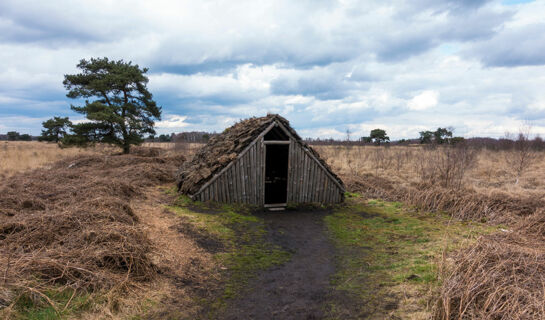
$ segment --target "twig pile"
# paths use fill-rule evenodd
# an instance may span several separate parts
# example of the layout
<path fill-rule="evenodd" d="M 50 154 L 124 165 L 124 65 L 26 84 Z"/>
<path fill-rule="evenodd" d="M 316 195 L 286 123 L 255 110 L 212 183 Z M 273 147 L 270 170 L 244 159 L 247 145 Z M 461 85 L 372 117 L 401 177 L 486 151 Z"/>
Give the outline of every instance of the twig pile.
<path fill-rule="evenodd" d="M 155 273 L 155 268 L 149 257 L 151 246 L 130 206 L 130 200 L 135 197 L 144 197 L 143 187 L 174 181 L 175 170 L 186 160 L 182 156 L 170 157 L 155 157 L 132 155 L 113 156 L 85 156 L 59 162 L 49 169 L 40 169 L 14 176 L 0 184 L 0 278 L 0 293 L 19 288 L 31 288 L 64 285 L 77 289 L 93 290 L 113 287 L 128 281 L 143 281 L 152 278 Z"/>
<path fill-rule="evenodd" d="M 523 220 L 512 232 L 500 233 L 481 237 L 476 244 L 452 257 L 451 270 L 444 280 L 440 299 L 435 312 L 435 319 L 544 319 L 545 313 L 545 213 L 541 211 Z"/>
<path fill-rule="evenodd" d="M 532 215 L 537 209 L 545 207 L 545 201 L 535 197 L 514 197 L 506 193 L 499 192 L 487 194 L 480 194 L 470 189 L 451 189 L 423 183 L 409 186 L 396 186 L 387 179 L 370 175 L 366 175 L 357 179 L 346 177 L 348 190 L 362 193 L 369 197 L 378 197 L 390 200 L 401 201 L 427 211 L 441 211 L 446 212 L 458 219 L 467 220 L 484 220 L 499 223 L 510 223 L 520 220 L 520 218 Z"/>

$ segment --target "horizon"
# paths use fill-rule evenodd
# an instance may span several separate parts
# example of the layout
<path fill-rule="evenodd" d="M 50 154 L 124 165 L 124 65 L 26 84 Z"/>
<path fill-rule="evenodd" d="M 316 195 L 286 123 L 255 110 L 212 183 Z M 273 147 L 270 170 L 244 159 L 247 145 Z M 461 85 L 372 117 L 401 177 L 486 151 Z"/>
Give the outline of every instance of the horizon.
<path fill-rule="evenodd" d="M 507 132 L 516 133 L 524 124 L 531 124 L 535 135 L 545 135 L 545 96 L 542 92 L 545 69 L 545 23 L 541 21 L 545 11 L 545 1 L 513 0 L 443 1 L 379 1 L 261 2 L 155 2 L 135 1 L 131 6 L 107 1 L 82 1 L 77 4 L 64 0 L 46 2 L 9 0 L 0 3 L 0 97 L 0 133 L 11 131 L 39 135 L 44 121 L 55 116 L 67 116 L 74 121 L 83 121 L 82 117 L 70 110 L 70 104 L 79 102 L 67 98 L 62 82 L 64 75 L 77 72 L 76 66 L 80 59 L 98 57 L 129 61 L 149 69 L 149 89 L 158 105 L 163 106 L 163 119 L 157 123 L 157 135 L 188 131 L 220 132 L 241 119 L 277 112 L 287 119 L 303 138 L 343 139 L 349 129 L 355 137 L 367 136 L 373 128 L 384 128 L 392 140 L 415 139 L 419 131 L 434 130 L 439 127 L 454 127 L 454 136 L 502 138 Z"/>

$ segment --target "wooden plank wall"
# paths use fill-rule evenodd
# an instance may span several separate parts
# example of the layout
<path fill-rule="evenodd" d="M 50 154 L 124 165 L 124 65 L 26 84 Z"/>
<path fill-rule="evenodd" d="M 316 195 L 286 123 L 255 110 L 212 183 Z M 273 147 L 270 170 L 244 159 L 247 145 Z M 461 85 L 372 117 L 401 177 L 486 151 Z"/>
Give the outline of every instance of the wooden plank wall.
<path fill-rule="evenodd" d="M 196 195 L 195 199 L 201 201 L 214 201 L 228 203 L 241 203 L 259 205 L 264 205 L 264 145 L 258 141 L 241 157 L 236 160 L 228 169 L 206 188 L 201 191 L 201 193 Z"/>
<path fill-rule="evenodd" d="M 296 141 L 291 140 L 290 147 L 290 159 L 288 177 L 288 202 L 297 203 L 338 203 L 342 201 L 343 190 L 337 186 L 334 182 L 320 166 Z"/>
<path fill-rule="evenodd" d="M 259 205 L 264 205 L 265 145 L 261 141 L 256 142 L 243 156 L 239 158 L 220 176 L 199 194 L 195 195 L 195 200 L 204 201 L 214 201 L 228 203 L 241 203 Z M 302 146 L 292 139 L 290 143 L 288 181 L 288 202 L 297 203 L 338 203 L 342 201 L 342 191 L 318 164 L 303 150 Z"/>

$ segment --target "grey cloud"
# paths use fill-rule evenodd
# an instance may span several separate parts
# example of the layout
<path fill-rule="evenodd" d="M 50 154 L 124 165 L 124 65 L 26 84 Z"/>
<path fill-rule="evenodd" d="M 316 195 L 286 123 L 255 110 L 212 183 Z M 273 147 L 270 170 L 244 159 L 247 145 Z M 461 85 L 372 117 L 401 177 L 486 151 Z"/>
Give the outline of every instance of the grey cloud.
<path fill-rule="evenodd" d="M 477 57 L 484 65 L 492 67 L 510 67 L 540 65 L 545 65 L 545 23 L 543 24 L 536 24 L 505 30 L 498 34 L 490 40 L 479 43 L 465 52 L 469 56 Z"/>

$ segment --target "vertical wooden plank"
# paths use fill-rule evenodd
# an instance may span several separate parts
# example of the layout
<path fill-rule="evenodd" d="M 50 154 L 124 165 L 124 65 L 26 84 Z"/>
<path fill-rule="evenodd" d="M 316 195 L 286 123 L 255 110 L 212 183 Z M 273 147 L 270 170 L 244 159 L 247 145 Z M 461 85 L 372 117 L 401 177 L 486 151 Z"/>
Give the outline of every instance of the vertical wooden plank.
<path fill-rule="evenodd" d="M 250 154 L 251 153 L 247 152 L 244 158 L 245 158 L 244 162 L 245 166 L 244 165 L 245 175 L 246 182 L 245 180 L 246 188 L 247 200 L 246 200 L 248 204 L 251 204 L 252 193 L 252 189 L 249 169 L 250 161 Z"/>
<path fill-rule="evenodd" d="M 252 148 L 251 161 L 251 165 L 250 167 L 252 179 L 252 192 L 253 194 L 252 199 L 252 203 L 255 205 L 259 204 L 258 203 L 257 190 L 257 166 L 256 161 L 257 163 L 256 156 L 257 147 L 255 143 Z"/>
<path fill-rule="evenodd" d="M 225 202 L 228 203 L 230 203 L 229 190 L 229 186 L 228 181 L 229 183 L 227 172 L 229 171 L 227 170 L 224 175 L 223 183 L 224 191 Z"/>
<path fill-rule="evenodd" d="M 263 137 L 261 140 L 261 177 L 262 181 L 261 186 L 261 193 L 260 193 L 262 204 L 265 204 L 265 182 L 266 176 L 265 172 L 266 162 L 266 147 L 263 143 Z"/>
<path fill-rule="evenodd" d="M 288 148 L 288 166 L 287 187 L 287 202 L 291 202 L 291 196 L 293 188 L 292 180 L 293 172 L 293 148 L 291 139 L 290 138 L 290 143 Z"/>
<path fill-rule="evenodd" d="M 323 171 L 318 167 L 317 171 L 315 188 L 316 192 L 316 202 L 318 203 L 322 203 L 321 199 L 322 183 L 322 179 Z"/>
<path fill-rule="evenodd" d="M 227 190 L 226 185 L 226 176 L 225 172 L 224 172 L 221 177 L 221 202 L 226 203 L 228 202 L 228 199 L 226 194 Z"/>
<path fill-rule="evenodd" d="M 215 184 L 215 191 L 216 195 L 215 198 L 217 202 L 219 202 L 222 200 L 220 199 L 221 193 L 221 189 L 219 183 L 219 182 L 218 180 Z"/>
<path fill-rule="evenodd" d="M 296 159 L 296 171 L 294 179 L 296 184 L 295 188 L 294 201 L 298 203 L 302 202 L 301 201 L 300 194 L 301 196 L 301 183 L 300 185 L 301 177 L 300 172 L 302 159 L 300 151 L 300 147 L 297 143 L 296 151 L 295 149 Z"/>
<path fill-rule="evenodd" d="M 302 200 L 301 202 L 305 203 L 307 199 L 307 195 L 306 195 L 308 179 L 307 180 L 308 173 L 307 175 L 308 162 L 308 158 L 302 149 L 303 158 L 304 158 L 302 165 L 303 165 L 302 172 L 302 194 L 301 196 Z"/>
<path fill-rule="evenodd" d="M 309 159 L 309 171 L 308 182 L 307 197 L 308 195 L 307 201 L 309 202 L 313 202 L 314 187 L 313 182 L 314 168 L 314 164 L 312 160 L 313 159 Z"/>
<path fill-rule="evenodd" d="M 221 191 L 221 177 L 218 177 L 218 180 L 216 180 L 216 184 L 218 187 L 218 202 L 222 202 L 221 196 L 222 198 Z"/>
<path fill-rule="evenodd" d="M 335 203 L 336 203 L 337 198 L 337 194 L 335 186 L 331 183 L 330 185 L 332 197 L 332 202 Z"/>
<path fill-rule="evenodd" d="M 311 198 L 312 188 L 311 184 L 312 166 L 312 159 L 307 155 L 307 167 L 306 190 L 306 202 L 311 202 Z"/>
<path fill-rule="evenodd" d="M 261 170 L 260 163 L 260 141 L 256 141 L 255 148 L 255 164 L 256 194 L 256 205 L 261 205 L 260 196 L 260 174 Z"/>
<path fill-rule="evenodd" d="M 330 188 L 331 184 L 329 180 L 328 178 L 326 181 L 325 199 L 325 200 L 327 203 L 331 203 L 331 193 Z"/>
<path fill-rule="evenodd" d="M 267 146 L 265 145 L 263 145 L 262 171 L 264 183 L 263 184 L 263 190 L 262 194 L 263 198 L 263 202 L 265 205 L 266 201 L 265 193 L 266 187 L 266 182 L 265 184 L 266 178 L 266 168 L 267 150 Z"/>
<path fill-rule="evenodd" d="M 263 194 L 264 184 L 263 169 L 264 165 L 263 163 L 264 159 L 264 155 L 263 152 L 264 150 L 261 138 L 257 143 L 258 147 L 258 153 L 257 155 L 258 159 L 257 164 L 258 180 L 257 184 L 258 190 L 258 205 L 263 205 L 264 203 Z"/>
<path fill-rule="evenodd" d="M 214 187 L 213 189 L 214 193 L 214 201 L 218 202 L 220 200 L 219 195 L 218 185 L 218 181 L 217 180 L 213 183 Z"/>
<path fill-rule="evenodd" d="M 287 169 L 286 186 L 286 202 L 289 202 L 289 196 L 291 192 L 290 179 L 291 161 L 291 155 L 290 153 L 291 149 L 291 145 L 290 147 L 291 141 L 290 139 L 290 145 L 289 143 L 287 146 L 288 148 L 288 165 Z"/>
<path fill-rule="evenodd" d="M 321 203 L 323 203 L 323 198 L 324 184 L 325 172 L 321 169 L 323 168 L 319 168 L 320 175 L 319 178 L 319 193 L 318 195 L 320 204 Z"/>
<path fill-rule="evenodd" d="M 294 149 L 295 159 L 294 179 L 293 177 L 294 183 L 294 188 L 293 201 L 297 203 L 301 202 L 299 198 L 300 192 L 299 186 L 300 176 L 299 172 L 300 168 L 301 160 L 299 149 L 300 149 L 298 143 Z"/>
<path fill-rule="evenodd" d="M 238 158 L 234 164 L 233 163 L 233 168 L 232 166 L 234 176 L 233 177 L 233 181 L 235 185 L 235 198 L 237 203 L 240 203 L 241 201 L 241 188 L 239 179 L 238 160 L 239 162 Z"/>
<path fill-rule="evenodd" d="M 246 169 L 248 176 L 248 187 L 249 193 L 248 191 L 249 197 L 249 203 L 253 204 L 254 202 L 254 193 L 253 174 L 252 170 L 253 166 L 253 150 L 255 146 L 253 146 L 248 150 L 247 157 Z"/>
<path fill-rule="evenodd" d="M 318 199 L 318 195 L 319 189 L 318 191 L 319 185 L 318 180 L 319 172 L 320 168 L 317 166 L 315 162 L 313 164 L 314 170 L 312 188 L 312 201 L 316 203 L 320 202 L 319 201 Z"/>
<path fill-rule="evenodd" d="M 300 144 L 299 146 L 299 151 L 298 149 L 299 159 L 298 174 L 299 178 L 298 187 L 298 202 L 303 204 L 304 200 L 304 192 L 303 194 L 304 186 L 304 173 L 305 165 L 304 167 L 305 158 L 305 154 Z"/>
<path fill-rule="evenodd" d="M 214 196 L 215 194 L 214 189 L 214 185 L 213 183 L 208 186 L 209 194 L 209 201 L 215 201 Z"/>
<path fill-rule="evenodd" d="M 237 192 L 236 175 L 235 166 L 236 168 L 236 163 L 233 163 L 229 170 L 230 172 L 231 183 L 232 189 L 232 201 L 235 203 L 239 202 L 238 201 Z"/>
<path fill-rule="evenodd" d="M 237 159 L 237 161 L 235 164 L 236 177 L 237 187 L 237 195 L 238 201 L 239 203 L 243 203 L 242 183 L 242 174 L 240 168 L 240 159 Z"/>
<path fill-rule="evenodd" d="M 216 202 L 220 202 L 221 199 L 220 198 L 221 189 L 219 187 L 219 182 L 217 179 L 215 183 L 214 181 L 214 191 L 215 195 L 214 198 Z"/>
<path fill-rule="evenodd" d="M 252 190 L 251 185 L 251 180 L 249 174 L 249 170 L 248 165 L 249 167 L 250 163 L 251 148 L 250 148 L 243 158 L 244 158 L 244 168 L 245 176 L 246 182 L 245 180 L 247 199 L 247 203 L 250 204 L 251 202 L 252 193 L 251 190 Z"/>
<path fill-rule="evenodd" d="M 290 145 L 290 156 L 291 166 L 290 185 L 291 185 L 289 197 L 289 201 L 294 202 L 296 202 L 296 195 L 297 193 L 296 188 L 297 170 L 297 166 L 298 162 L 297 161 L 296 145 L 294 140 L 292 138 Z"/>
<path fill-rule="evenodd" d="M 324 178 L 324 199 L 325 203 L 328 203 L 328 197 L 327 199 L 328 193 L 328 189 L 330 182 L 329 184 L 329 179 L 326 174 L 326 176 Z"/>
<path fill-rule="evenodd" d="M 239 175 L 241 180 L 241 189 L 242 193 L 241 200 L 242 198 L 242 203 L 247 203 L 246 198 L 247 200 L 246 189 L 246 183 L 244 165 L 244 157 L 241 157 L 238 163 L 239 163 L 239 167 L 240 173 Z"/>
<path fill-rule="evenodd" d="M 232 197 L 231 190 L 232 192 L 231 186 L 232 188 L 232 183 L 230 171 L 230 167 L 225 173 L 226 181 L 226 191 L 229 204 L 230 203 L 232 203 Z"/>
<path fill-rule="evenodd" d="M 233 166 L 231 166 L 228 171 L 229 171 L 229 185 L 230 191 L 229 189 L 230 201 L 232 202 L 236 202 L 235 191 L 234 179 L 233 170 Z"/>

